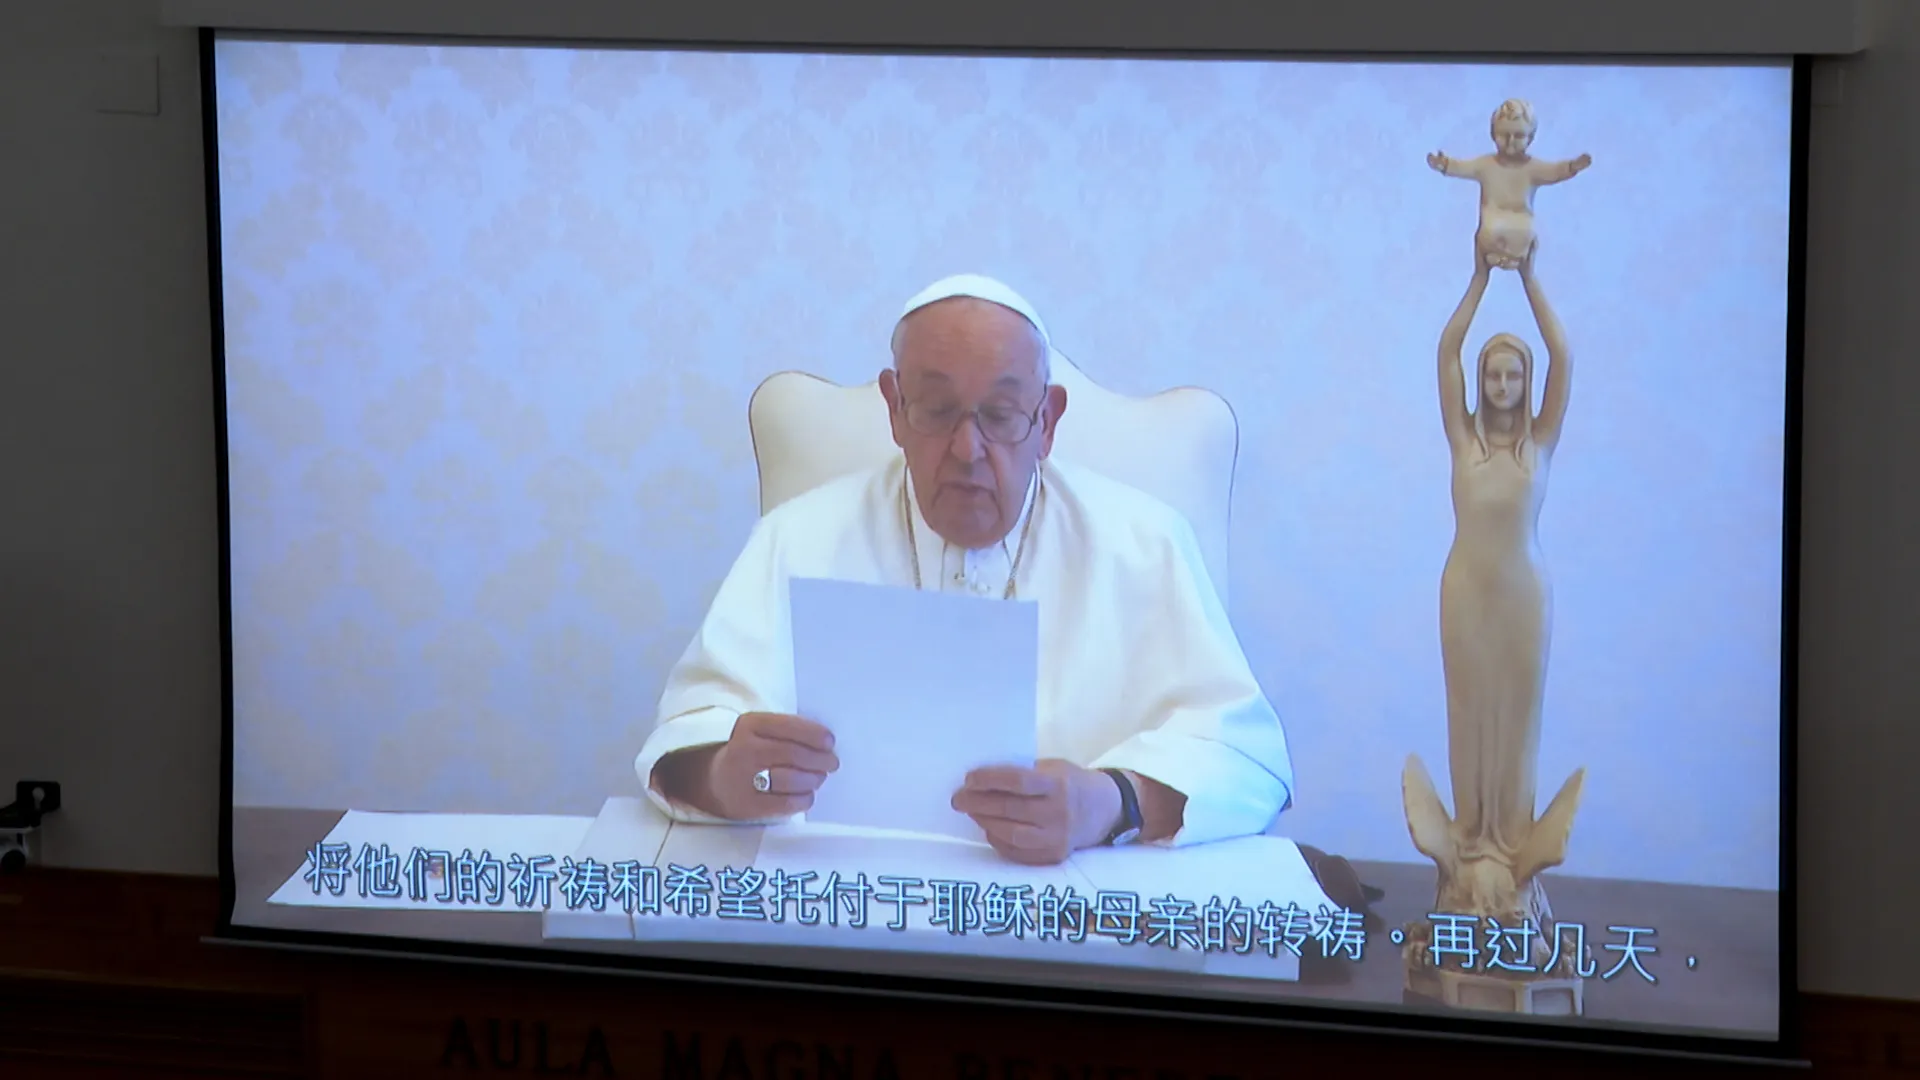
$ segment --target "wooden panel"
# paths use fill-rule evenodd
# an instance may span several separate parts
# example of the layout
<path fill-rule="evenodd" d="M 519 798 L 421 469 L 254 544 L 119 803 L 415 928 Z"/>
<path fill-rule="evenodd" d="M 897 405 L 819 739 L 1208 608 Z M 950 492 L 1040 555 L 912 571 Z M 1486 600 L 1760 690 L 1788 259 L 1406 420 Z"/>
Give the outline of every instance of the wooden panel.
<path fill-rule="evenodd" d="M 659 1077 L 663 1080 L 878 1080 L 919 1077 L 959 1080 L 1218 1080 L 1330 1072 L 1338 1075 L 1449 1074 L 1515 1068 L 1532 1075 L 1674 1077 L 1774 1075 L 1776 1070 L 1345 1034 L 1136 1019 L 979 1005 L 845 997 L 815 992 L 206 945 L 198 939 L 215 927 L 219 886 L 211 880 L 97 873 L 39 871 L 0 881 L 0 1076 L 208 1076 L 366 1078 L 453 1073 Z M 1808 1046 L 1820 1077 L 1920 1077 L 1920 1005 L 1811 996 L 1805 1000 Z"/>
<path fill-rule="evenodd" d="M 307 1075 L 310 1067 L 306 1000 L 299 994 L 216 989 L 187 985 L 64 977 L 56 973 L 0 973 L 0 1060 L 61 1067 L 85 1066 L 146 1072 L 176 1072 L 239 1077 L 287 1077 Z"/>

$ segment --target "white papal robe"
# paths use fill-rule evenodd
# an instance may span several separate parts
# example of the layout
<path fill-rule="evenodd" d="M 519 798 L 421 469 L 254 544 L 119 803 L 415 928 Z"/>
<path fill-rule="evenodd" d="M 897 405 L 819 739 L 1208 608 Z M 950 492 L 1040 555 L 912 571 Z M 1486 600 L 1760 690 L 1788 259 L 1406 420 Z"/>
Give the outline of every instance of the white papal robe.
<path fill-rule="evenodd" d="M 667 678 L 656 725 L 637 758 L 636 771 L 653 801 L 677 821 L 708 822 L 713 818 L 663 796 L 650 782 L 655 763 L 675 750 L 725 742 L 742 712 L 796 712 L 787 583 L 797 576 L 912 587 L 917 546 L 922 588 L 962 589 L 993 600 L 1003 597 L 1017 541 L 1033 515 L 1015 586 L 1017 598 L 1037 601 L 1039 625 L 1038 751 L 1089 767 L 1127 769 L 1186 795 L 1183 828 L 1167 842 L 1180 845 L 1264 832 L 1292 801 L 1293 773 L 1282 723 L 1256 681 L 1211 582 L 1190 525 L 1177 511 L 1135 488 L 1071 465 L 1045 460 L 1007 544 L 980 552 L 959 551 L 938 538 L 909 496 L 903 457 L 883 467 L 835 480 L 783 503 L 760 519 L 720 588 L 701 627 Z"/>

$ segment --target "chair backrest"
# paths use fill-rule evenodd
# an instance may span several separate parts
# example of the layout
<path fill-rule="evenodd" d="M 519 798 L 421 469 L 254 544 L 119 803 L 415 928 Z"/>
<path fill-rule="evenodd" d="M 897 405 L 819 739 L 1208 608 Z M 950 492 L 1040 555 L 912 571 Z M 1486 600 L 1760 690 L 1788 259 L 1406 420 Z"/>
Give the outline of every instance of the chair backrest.
<path fill-rule="evenodd" d="M 1138 488 L 1179 510 L 1193 527 L 1214 585 L 1224 604 L 1228 595 L 1230 510 L 1238 443 L 1237 418 L 1221 395 L 1196 387 L 1180 387 L 1137 398 L 1096 385 L 1066 357 L 1055 353 L 1052 380 L 1067 390 L 1068 406 L 1056 435 L 1053 456 Z M 750 399 L 749 422 L 758 471 L 762 515 L 791 498 L 839 476 L 875 467 L 900 452 L 893 442 L 884 401 L 875 383 L 847 387 L 804 372 L 786 371 L 765 378 Z"/>

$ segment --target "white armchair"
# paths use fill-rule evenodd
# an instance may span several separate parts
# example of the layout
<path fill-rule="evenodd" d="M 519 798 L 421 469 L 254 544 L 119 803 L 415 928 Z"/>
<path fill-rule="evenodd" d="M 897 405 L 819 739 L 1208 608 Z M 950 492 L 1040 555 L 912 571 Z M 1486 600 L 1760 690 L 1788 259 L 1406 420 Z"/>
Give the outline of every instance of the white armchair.
<path fill-rule="evenodd" d="M 1056 435 L 1053 456 L 1139 488 L 1182 512 L 1194 529 L 1210 575 L 1223 603 L 1228 597 L 1231 501 L 1238 446 L 1238 422 L 1229 404 L 1217 393 L 1196 387 L 1174 388 L 1143 397 L 1126 396 L 1095 384 L 1065 356 L 1054 353 L 1052 380 L 1066 389 L 1069 403 Z M 791 498 L 836 477 L 876 466 L 899 452 L 892 440 L 884 400 L 874 382 L 846 387 L 804 372 L 786 371 L 765 378 L 749 401 L 749 424 L 757 464 L 762 515 Z"/>

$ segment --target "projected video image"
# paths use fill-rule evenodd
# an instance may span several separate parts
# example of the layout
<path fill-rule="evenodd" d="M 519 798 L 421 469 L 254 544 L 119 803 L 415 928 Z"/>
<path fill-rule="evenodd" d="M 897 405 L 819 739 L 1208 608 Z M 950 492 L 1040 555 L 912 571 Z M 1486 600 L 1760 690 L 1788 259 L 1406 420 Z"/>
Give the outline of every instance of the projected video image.
<path fill-rule="evenodd" d="M 1791 102 L 1790 68 L 822 55 L 220 40 L 216 58 L 232 602 L 234 923 L 255 927 L 1213 998 L 1255 999 L 1773 1038 L 1778 1027 L 1781 596 Z"/>

